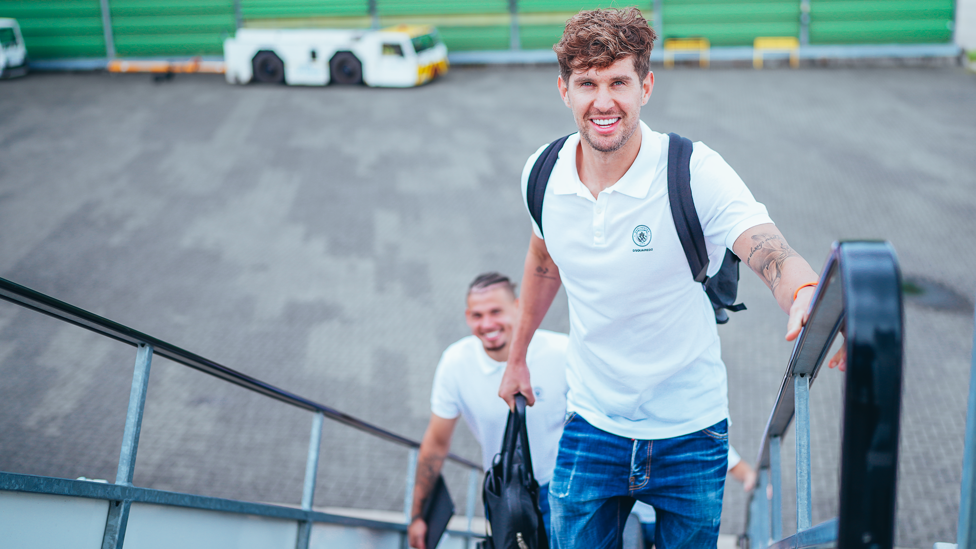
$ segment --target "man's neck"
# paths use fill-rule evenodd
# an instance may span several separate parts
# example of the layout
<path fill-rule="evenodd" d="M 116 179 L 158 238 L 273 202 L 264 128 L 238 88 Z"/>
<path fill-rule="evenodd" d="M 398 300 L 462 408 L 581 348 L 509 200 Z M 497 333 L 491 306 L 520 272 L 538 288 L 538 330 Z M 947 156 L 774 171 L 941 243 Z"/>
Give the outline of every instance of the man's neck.
<path fill-rule="evenodd" d="M 611 186 L 621 179 L 635 161 L 639 153 L 642 140 L 642 132 L 639 126 L 625 145 L 616 151 L 608 152 L 598 151 L 590 146 L 585 139 L 581 139 L 577 150 L 576 161 L 579 178 L 596 199 L 601 191 Z"/>
<path fill-rule="evenodd" d="M 491 350 L 485 349 L 486 354 L 492 359 L 498 362 L 507 362 L 509 354 L 510 345 L 506 343 L 501 349 L 495 350 Z"/>

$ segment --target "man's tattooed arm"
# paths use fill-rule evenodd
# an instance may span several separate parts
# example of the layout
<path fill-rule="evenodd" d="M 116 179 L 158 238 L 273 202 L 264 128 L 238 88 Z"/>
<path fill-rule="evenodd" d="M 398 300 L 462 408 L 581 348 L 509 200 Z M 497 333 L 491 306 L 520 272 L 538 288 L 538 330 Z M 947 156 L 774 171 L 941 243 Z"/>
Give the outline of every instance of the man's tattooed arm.
<path fill-rule="evenodd" d="M 760 233 L 751 235 L 749 254 L 746 262 L 765 282 L 775 294 L 782 280 L 784 265 L 789 258 L 799 256 L 789 245 L 780 233 Z"/>
<path fill-rule="evenodd" d="M 411 521 L 421 515 L 424 506 L 433 488 L 440 473 L 443 463 L 445 459 L 445 455 L 441 455 L 431 452 L 420 456 L 418 463 L 415 485 L 414 502 Z"/>

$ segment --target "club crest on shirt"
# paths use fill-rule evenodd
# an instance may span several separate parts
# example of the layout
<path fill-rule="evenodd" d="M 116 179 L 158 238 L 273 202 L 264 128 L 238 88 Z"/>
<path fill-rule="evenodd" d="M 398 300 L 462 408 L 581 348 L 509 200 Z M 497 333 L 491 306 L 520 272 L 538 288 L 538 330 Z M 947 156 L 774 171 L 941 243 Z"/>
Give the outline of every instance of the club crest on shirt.
<path fill-rule="evenodd" d="M 646 247 L 651 242 L 652 234 L 648 226 L 644 225 L 638 225 L 634 230 L 632 234 L 633 243 L 642 248 Z"/>

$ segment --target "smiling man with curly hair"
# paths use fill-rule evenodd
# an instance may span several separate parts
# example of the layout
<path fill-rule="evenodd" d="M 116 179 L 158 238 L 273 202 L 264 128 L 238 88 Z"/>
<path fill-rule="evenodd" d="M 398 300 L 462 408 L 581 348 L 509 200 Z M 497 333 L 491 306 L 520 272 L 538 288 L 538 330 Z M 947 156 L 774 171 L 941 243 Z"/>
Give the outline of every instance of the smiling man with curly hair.
<path fill-rule="evenodd" d="M 655 86 L 649 58 L 656 35 L 636 8 L 582 11 L 568 22 L 561 41 L 554 47 L 561 71 L 556 84 L 579 129 L 561 146 L 542 198 L 541 225 L 534 222 L 522 280 L 521 321 L 514 334 L 498 394 L 511 405 L 519 392 L 534 401 L 525 350 L 562 284 L 569 300 L 571 330 L 567 358 L 568 411 L 549 494 L 552 517 L 552 547 L 590 549 L 621 548 L 623 525 L 635 501 L 647 502 L 657 510 L 656 544 L 660 549 L 717 547 L 728 452 L 728 411 L 727 378 L 712 305 L 691 271 L 669 208 L 668 179 L 669 136 L 650 129 L 639 117 Z M 761 205 L 723 158 L 701 142 L 695 142 L 689 165 L 692 195 L 705 238 L 711 277 L 718 269 L 728 247 L 765 281 L 787 315 L 787 340 L 796 339 L 806 315 L 818 275 L 793 251 Z M 523 198 L 527 196 L 528 179 L 544 145 L 527 162 L 522 175 Z"/>

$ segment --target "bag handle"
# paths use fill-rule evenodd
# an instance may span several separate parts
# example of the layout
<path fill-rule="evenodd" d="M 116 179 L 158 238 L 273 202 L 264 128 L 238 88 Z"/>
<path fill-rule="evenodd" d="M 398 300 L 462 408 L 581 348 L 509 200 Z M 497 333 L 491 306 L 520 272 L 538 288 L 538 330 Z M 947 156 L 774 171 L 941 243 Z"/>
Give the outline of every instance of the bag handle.
<path fill-rule="evenodd" d="M 519 393 L 515 398 L 515 408 L 510 412 L 504 434 L 501 452 L 503 463 L 503 474 L 506 479 L 512 479 L 512 469 L 517 456 L 524 465 L 523 470 L 526 476 L 525 480 L 529 482 L 534 481 L 534 471 L 532 465 L 527 429 L 526 414 L 526 398 Z"/>

